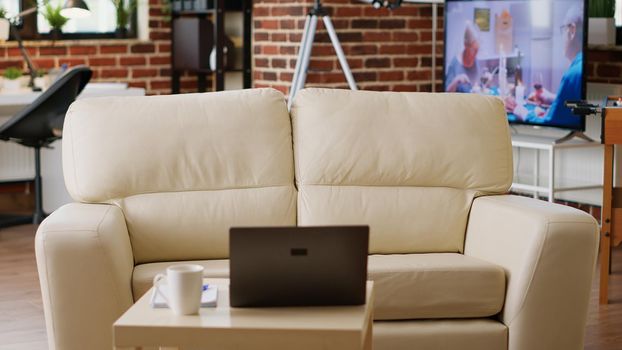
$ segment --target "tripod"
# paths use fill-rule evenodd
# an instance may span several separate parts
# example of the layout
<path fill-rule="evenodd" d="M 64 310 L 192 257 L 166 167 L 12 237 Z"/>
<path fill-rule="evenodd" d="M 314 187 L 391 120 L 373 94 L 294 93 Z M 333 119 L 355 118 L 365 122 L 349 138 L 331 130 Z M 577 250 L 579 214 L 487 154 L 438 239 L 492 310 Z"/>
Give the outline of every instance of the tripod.
<path fill-rule="evenodd" d="M 325 8 L 323 8 L 319 0 L 315 0 L 314 6 L 309 12 L 306 18 L 304 29 L 299 51 L 299 55 L 296 64 L 288 101 L 288 109 L 290 109 L 295 96 L 298 91 L 303 88 L 306 80 L 310 57 L 317 26 L 318 17 L 322 17 L 324 24 L 332 43 L 349 86 L 353 90 L 357 90 L 357 86 L 347 61 L 329 15 Z"/>

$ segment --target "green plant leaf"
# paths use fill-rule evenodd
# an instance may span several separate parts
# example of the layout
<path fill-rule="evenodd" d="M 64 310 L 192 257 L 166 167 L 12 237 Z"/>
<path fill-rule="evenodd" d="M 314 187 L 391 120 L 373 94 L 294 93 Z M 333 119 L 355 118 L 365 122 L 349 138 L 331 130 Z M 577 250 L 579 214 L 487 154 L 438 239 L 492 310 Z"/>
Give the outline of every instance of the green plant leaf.
<path fill-rule="evenodd" d="M 62 28 L 67 22 L 69 19 L 61 15 L 62 5 L 59 4 L 55 6 L 51 4 L 50 0 L 44 1 L 44 6 L 42 14 L 51 27 L 54 29 L 62 30 Z"/>
<path fill-rule="evenodd" d="M 5 70 L 3 75 L 6 79 L 11 80 L 15 80 L 21 77 L 22 75 L 22 70 L 16 67 L 10 67 L 6 69 Z"/>
<path fill-rule="evenodd" d="M 615 0 L 589 0 L 588 9 L 589 17 L 602 18 L 613 18 L 615 14 Z"/>

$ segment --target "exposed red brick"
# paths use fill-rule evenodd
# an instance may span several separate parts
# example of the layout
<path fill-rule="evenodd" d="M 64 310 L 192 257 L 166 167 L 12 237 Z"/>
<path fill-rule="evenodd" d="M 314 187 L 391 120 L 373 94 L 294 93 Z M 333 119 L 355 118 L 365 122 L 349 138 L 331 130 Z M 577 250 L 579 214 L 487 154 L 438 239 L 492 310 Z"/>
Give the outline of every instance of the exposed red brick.
<path fill-rule="evenodd" d="M 374 82 L 378 80 L 378 76 L 376 72 L 370 71 L 366 71 L 368 72 L 357 72 L 353 73 L 355 80 L 358 82 L 374 81 Z"/>
<path fill-rule="evenodd" d="M 389 71 L 387 72 L 379 72 L 378 79 L 378 80 L 382 82 L 389 81 L 396 81 L 403 80 L 404 78 L 404 72 L 402 71 Z"/>
<path fill-rule="evenodd" d="M 405 28 L 406 26 L 406 21 L 402 19 L 384 19 L 379 21 L 379 28 L 384 29 L 388 29 Z"/>
<path fill-rule="evenodd" d="M 60 65 L 67 64 L 68 66 L 85 65 L 86 65 L 86 59 L 84 58 L 59 58 L 58 60 L 58 64 Z"/>
<path fill-rule="evenodd" d="M 293 20 L 281 20 L 280 23 L 280 28 L 283 29 L 292 29 L 296 28 L 296 22 Z"/>
<path fill-rule="evenodd" d="M 66 55 L 67 53 L 67 48 L 58 46 L 56 47 L 40 47 L 39 50 L 39 55 L 44 56 L 53 56 Z"/>
<path fill-rule="evenodd" d="M 388 58 L 370 58 L 365 61 L 365 67 L 370 68 L 379 68 L 390 67 L 392 61 Z"/>
<path fill-rule="evenodd" d="M 149 35 L 150 39 L 153 40 L 169 40 L 171 36 L 170 37 L 170 32 L 166 31 L 167 32 L 157 31 L 151 31 Z"/>
<path fill-rule="evenodd" d="M 158 70 L 156 69 L 132 69 L 132 77 L 135 78 L 151 77 L 155 77 L 158 76 Z"/>
<path fill-rule="evenodd" d="M 21 60 L 0 60 L 0 69 L 5 69 L 11 67 L 15 67 L 21 69 L 23 69 L 24 62 Z"/>
<path fill-rule="evenodd" d="M 155 56 L 149 57 L 149 64 L 152 65 L 168 65 L 171 63 L 171 59 L 170 55 L 168 56 Z"/>
<path fill-rule="evenodd" d="M 275 68 L 286 68 L 287 64 L 287 62 L 285 59 L 273 58 L 271 61 L 272 67 Z M 267 59 L 266 60 L 267 62 Z M 256 63 L 257 65 L 257 62 Z"/>
<path fill-rule="evenodd" d="M 610 64 L 606 63 L 598 63 L 596 66 L 596 75 L 600 77 L 615 77 L 619 78 L 621 75 L 622 70 L 621 69 L 622 67 L 619 65 Z"/>
<path fill-rule="evenodd" d="M 158 52 L 161 53 L 170 53 L 171 51 L 171 44 L 169 43 L 159 43 L 158 46 Z"/>
<path fill-rule="evenodd" d="M 165 89 L 170 90 L 171 86 L 171 82 L 170 79 L 166 79 L 168 80 L 152 80 L 149 82 L 149 86 L 151 90 L 163 90 Z"/>
<path fill-rule="evenodd" d="M 114 57 L 91 57 L 88 64 L 92 66 L 112 66 L 116 65 L 116 58 Z"/>
<path fill-rule="evenodd" d="M 419 40 L 419 34 L 416 32 L 392 32 L 392 37 L 394 41 L 402 41 L 413 42 Z"/>
<path fill-rule="evenodd" d="M 394 45 L 396 44 L 392 45 L 381 45 L 380 48 L 380 54 L 402 54 L 406 53 L 406 45 L 400 44 Z"/>
<path fill-rule="evenodd" d="M 7 49 L 7 55 L 10 57 L 21 57 L 22 55 L 21 50 L 17 47 L 12 47 Z M 37 48 L 31 47 L 25 49 L 28 55 L 32 57 L 37 55 Z"/>
<path fill-rule="evenodd" d="M 353 19 L 351 23 L 352 28 L 355 29 L 361 28 L 364 29 L 369 29 L 378 28 L 378 20 L 374 19 Z"/>
<path fill-rule="evenodd" d="M 74 47 L 70 47 L 69 50 L 69 54 L 72 55 L 95 55 L 97 52 L 97 47 L 93 46 L 76 46 Z"/>
<path fill-rule="evenodd" d="M 253 10 L 253 17 L 255 18 L 269 16 L 270 14 L 270 8 L 268 7 L 255 7 Z"/>
<path fill-rule="evenodd" d="M 354 7 L 338 7 L 335 11 L 335 16 L 338 17 L 359 17 L 362 15 L 363 11 L 363 6 L 358 6 L 358 5 Z"/>
<path fill-rule="evenodd" d="M 299 6 L 289 6 L 287 7 L 276 7 L 272 8 L 271 13 L 272 16 L 302 16 L 303 14 L 303 8 Z"/>
<path fill-rule="evenodd" d="M 55 67 L 56 65 L 55 59 L 51 58 L 34 58 L 36 59 L 32 59 L 32 61 L 35 66 L 36 67 L 40 69 L 50 69 Z"/>
<path fill-rule="evenodd" d="M 262 41 L 269 41 L 270 39 L 270 34 L 266 33 L 255 33 L 254 36 L 254 40 L 255 42 Z"/>
<path fill-rule="evenodd" d="M 128 47 L 125 45 L 102 45 L 104 46 L 100 46 L 100 53 L 103 54 L 123 53 L 127 53 Z"/>
<path fill-rule="evenodd" d="M 285 33 L 274 33 L 270 35 L 272 43 L 273 42 L 283 42 L 287 40 L 287 34 Z"/>
<path fill-rule="evenodd" d="M 334 66 L 334 62 L 331 60 L 325 60 L 311 59 L 309 63 L 309 70 L 316 71 L 330 71 L 332 70 Z"/>
<path fill-rule="evenodd" d="M 134 53 L 151 53 L 155 52 L 155 45 L 151 44 L 133 44 L 131 48 L 131 52 Z"/>
<path fill-rule="evenodd" d="M 132 87 L 139 88 L 147 89 L 147 82 L 145 81 L 133 81 L 128 83 L 128 87 Z"/>
<path fill-rule="evenodd" d="M 429 67 L 431 52 L 431 39 L 424 41 L 422 33 L 431 33 L 431 14 L 421 17 L 422 9 L 431 9 L 431 4 L 405 4 L 402 8 L 391 11 L 384 8 L 377 10 L 353 0 L 323 0 L 323 5 L 333 13 L 333 22 L 350 66 L 360 88 L 364 89 L 418 91 L 431 88 Z M 254 18 L 255 36 L 263 40 L 255 41 L 254 53 L 255 85 L 289 87 L 295 65 L 305 19 L 304 14 L 314 4 L 312 0 L 297 2 L 289 0 L 254 0 L 255 11 L 261 7 L 262 16 Z M 316 32 L 307 80 L 308 86 L 347 87 L 341 68 L 322 21 L 320 21 Z M 438 57 L 442 63 L 442 29 L 437 37 Z M 440 86 L 442 68 L 440 62 L 437 68 L 437 81 Z M 302 15 L 297 18 L 286 14 L 298 11 L 302 7 Z M 411 77 L 418 76 L 417 80 L 411 82 L 408 78 L 409 71 Z M 287 45 L 282 40 L 283 34 L 287 34 Z M 277 70 L 276 79 L 273 73 Z M 278 21 L 278 25 L 270 21 Z M 271 11 L 269 16 L 267 9 Z"/>
<path fill-rule="evenodd" d="M 103 78 L 127 78 L 128 76 L 128 70 L 124 68 L 105 68 L 100 71 L 100 77 Z"/>
<path fill-rule="evenodd" d="M 125 66 L 130 66 L 145 65 L 146 63 L 146 58 L 143 56 L 132 56 L 128 57 L 120 57 L 119 61 L 120 65 Z"/>

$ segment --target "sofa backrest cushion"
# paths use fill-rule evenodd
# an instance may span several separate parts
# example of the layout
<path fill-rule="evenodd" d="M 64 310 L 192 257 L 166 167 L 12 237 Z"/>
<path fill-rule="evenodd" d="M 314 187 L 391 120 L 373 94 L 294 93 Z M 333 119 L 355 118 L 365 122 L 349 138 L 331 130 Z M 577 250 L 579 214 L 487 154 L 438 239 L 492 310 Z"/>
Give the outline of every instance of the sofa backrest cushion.
<path fill-rule="evenodd" d="M 224 258 L 228 257 L 228 228 L 237 225 L 296 225 L 291 126 L 283 94 L 270 88 L 227 92 L 165 96 L 102 98 L 79 100 L 71 106 L 65 121 L 63 144 L 63 168 L 68 191 L 76 201 L 91 203 L 109 203 L 120 206 L 126 218 L 137 263 L 168 260 Z"/>
<path fill-rule="evenodd" d="M 467 219 L 472 200 L 476 195 L 505 193 L 511 185 L 513 171 L 510 137 L 503 104 L 498 98 L 467 94 L 439 94 L 358 91 L 329 89 L 307 89 L 299 92 L 293 104 L 292 113 L 296 181 L 298 188 L 298 225 L 370 224 L 370 253 L 462 252 Z"/>

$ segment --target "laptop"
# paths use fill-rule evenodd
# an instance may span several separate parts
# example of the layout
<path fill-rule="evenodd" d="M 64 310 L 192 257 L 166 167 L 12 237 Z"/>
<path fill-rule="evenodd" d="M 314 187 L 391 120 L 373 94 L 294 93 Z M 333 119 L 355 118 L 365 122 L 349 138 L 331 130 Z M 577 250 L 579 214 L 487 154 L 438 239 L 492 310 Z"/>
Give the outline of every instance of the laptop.
<path fill-rule="evenodd" d="M 365 303 L 369 233 L 369 226 L 336 226 L 332 227 L 254 227 L 230 229 L 230 306 L 235 307 L 310 306 L 360 305 Z"/>

